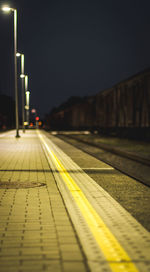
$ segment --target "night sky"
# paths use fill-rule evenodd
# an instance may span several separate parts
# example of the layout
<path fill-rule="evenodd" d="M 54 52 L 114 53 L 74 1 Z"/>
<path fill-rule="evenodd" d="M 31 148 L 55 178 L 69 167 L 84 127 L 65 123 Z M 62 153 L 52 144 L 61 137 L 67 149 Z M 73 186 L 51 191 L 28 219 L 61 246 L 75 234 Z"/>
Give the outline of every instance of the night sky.
<path fill-rule="evenodd" d="M 135 74 L 145 69 L 150 67 L 150 0 L 125 0 L 127 1 L 115 0 L 70 1 L 57 0 L 39 1 L 25 0 L 11 1 L 0 1 L 1 4 L 7 4 L 18 9 L 18 51 L 25 54 L 25 73 L 29 75 L 29 89 L 31 92 L 31 107 L 36 108 L 41 118 L 54 107 L 59 105 L 71 96 L 80 96 L 93 95 L 102 90 L 109 88 L 114 84 Z M 13 14 L 5 14 L 0 11 L 0 93 L 14 96 L 13 69 Z"/>

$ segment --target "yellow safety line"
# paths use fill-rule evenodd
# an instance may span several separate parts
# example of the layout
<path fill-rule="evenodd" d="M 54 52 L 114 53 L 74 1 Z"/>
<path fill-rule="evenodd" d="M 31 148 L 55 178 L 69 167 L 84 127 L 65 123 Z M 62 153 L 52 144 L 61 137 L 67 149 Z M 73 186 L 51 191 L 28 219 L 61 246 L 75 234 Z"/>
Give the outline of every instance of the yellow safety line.
<path fill-rule="evenodd" d="M 113 272 L 138 272 L 138 270 L 126 252 L 111 232 L 102 219 L 93 208 L 79 187 L 72 178 L 69 174 L 65 168 L 53 152 L 52 152 L 41 134 L 38 135 L 46 148 L 47 151 L 53 160 L 57 169 L 65 182 L 68 188 L 75 200 L 92 233 L 106 258 Z"/>

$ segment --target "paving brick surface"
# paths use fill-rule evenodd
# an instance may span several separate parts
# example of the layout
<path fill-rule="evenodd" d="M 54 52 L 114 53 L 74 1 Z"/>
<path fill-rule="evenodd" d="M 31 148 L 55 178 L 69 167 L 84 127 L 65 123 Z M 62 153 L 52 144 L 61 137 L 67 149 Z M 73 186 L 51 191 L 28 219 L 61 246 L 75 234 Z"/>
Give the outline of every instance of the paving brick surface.
<path fill-rule="evenodd" d="M 35 131 L 28 131 L 18 139 L 14 138 L 15 133 L 11 132 L 0 138 L 0 228 L 0 272 L 10 271 L 12 272 L 37 271 L 87 271 L 85 263 L 85 259 L 82 253 L 76 234 L 69 217 L 60 194 L 56 185 L 53 175 L 46 158 L 38 137 Z M 7 181 L 8 188 L 4 187 Z"/>

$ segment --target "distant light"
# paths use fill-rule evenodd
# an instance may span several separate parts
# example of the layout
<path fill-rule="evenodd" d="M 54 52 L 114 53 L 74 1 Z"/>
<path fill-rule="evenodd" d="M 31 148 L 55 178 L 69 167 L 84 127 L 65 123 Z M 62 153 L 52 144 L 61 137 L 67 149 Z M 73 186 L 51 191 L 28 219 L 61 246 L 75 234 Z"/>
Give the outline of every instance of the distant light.
<path fill-rule="evenodd" d="M 36 109 L 32 109 L 31 111 L 32 113 L 36 113 Z"/>
<path fill-rule="evenodd" d="M 16 53 L 16 56 L 19 57 L 22 55 L 20 53 Z"/>
<path fill-rule="evenodd" d="M 26 75 L 22 74 L 21 73 L 20 78 L 25 78 L 25 76 Z"/>
<path fill-rule="evenodd" d="M 90 134 L 90 131 L 85 131 L 82 133 L 86 135 Z"/>
<path fill-rule="evenodd" d="M 29 95 L 30 95 L 30 91 L 26 91 L 26 94 Z"/>
<path fill-rule="evenodd" d="M 24 125 L 28 125 L 28 122 L 24 122 Z"/>
<path fill-rule="evenodd" d="M 38 120 L 39 122 L 39 117 L 38 116 L 35 118 L 37 122 Z"/>
<path fill-rule="evenodd" d="M 11 10 L 12 9 L 8 6 L 3 6 L 2 9 L 4 12 L 10 12 Z"/>

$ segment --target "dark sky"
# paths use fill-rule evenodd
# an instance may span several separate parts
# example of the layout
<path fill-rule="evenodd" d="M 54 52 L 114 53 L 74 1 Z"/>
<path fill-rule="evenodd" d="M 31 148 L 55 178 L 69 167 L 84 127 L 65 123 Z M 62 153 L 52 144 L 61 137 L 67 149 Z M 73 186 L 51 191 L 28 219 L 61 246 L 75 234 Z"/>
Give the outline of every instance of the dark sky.
<path fill-rule="evenodd" d="M 24 0 L 15 1 L 0 1 L 0 3 L 9 3 L 18 10 L 18 51 L 25 53 L 25 73 L 29 75 L 29 88 L 31 92 L 31 107 L 35 107 L 40 115 L 42 117 L 54 107 L 65 101 L 71 96 L 80 96 L 93 95 L 102 90 L 110 87 L 114 84 L 138 72 L 150 67 L 150 0 L 128 0 L 124 1 L 118 0 L 96 0 L 87 1 L 79 0 L 72 1 L 54 0 L 42 1 Z M 0 92 L 11 95 L 14 92 L 13 85 L 13 15 L 7 15 L 1 12 L 0 19 Z"/>

